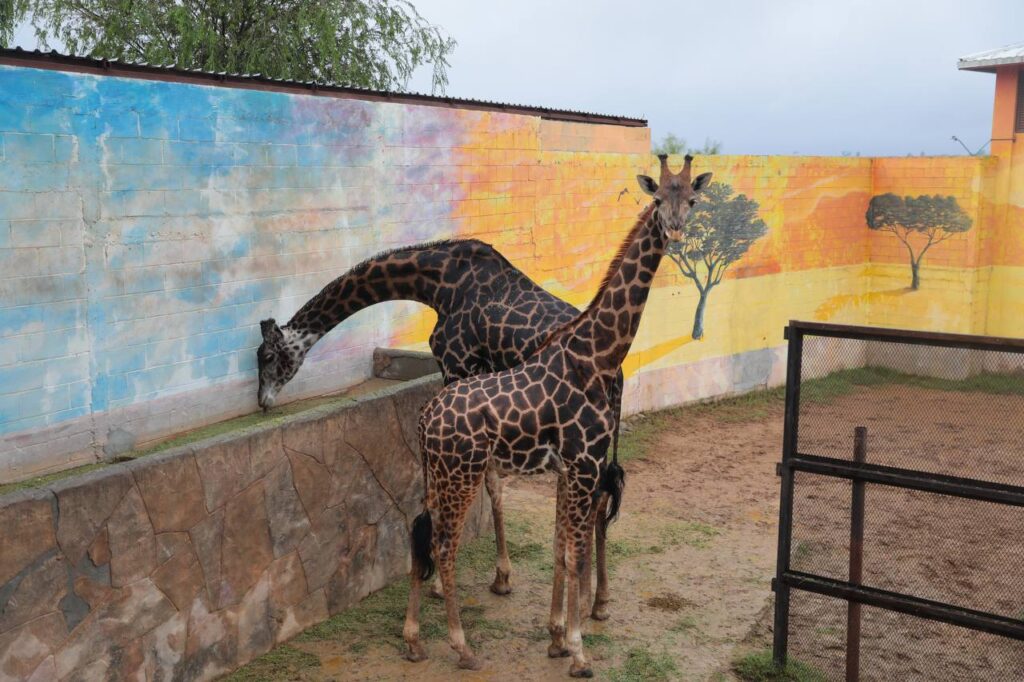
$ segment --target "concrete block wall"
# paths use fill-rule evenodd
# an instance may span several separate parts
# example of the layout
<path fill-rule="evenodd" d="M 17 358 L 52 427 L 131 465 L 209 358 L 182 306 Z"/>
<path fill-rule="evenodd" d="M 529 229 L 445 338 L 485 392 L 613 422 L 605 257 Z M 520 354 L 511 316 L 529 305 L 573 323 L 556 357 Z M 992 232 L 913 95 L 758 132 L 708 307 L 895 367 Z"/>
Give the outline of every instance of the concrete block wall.
<path fill-rule="evenodd" d="M 478 237 L 493 244 L 537 282 L 574 304 L 585 305 L 645 200 L 635 182 L 636 173 L 658 174 L 647 128 L 548 120 L 536 116 L 0 66 L 0 481 L 13 480 L 111 456 L 149 441 L 255 409 L 255 357 L 260 318 L 287 319 L 326 283 L 364 258 L 388 247 L 450 237 Z M 782 382 L 782 328 L 790 318 L 1007 335 L 1024 334 L 1016 233 L 1003 225 L 1011 196 L 999 188 L 1005 165 L 984 157 L 861 158 L 717 156 L 697 159 L 697 166 L 755 203 L 768 229 L 709 295 L 703 340 L 689 338 L 697 290 L 669 260 L 660 269 L 634 349 L 625 364 L 627 413 Z M 340 390 L 368 376 L 374 346 L 423 349 L 436 317 L 416 304 L 386 303 L 361 312 L 321 341 L 281 397 L 285 400 Z M 977 223 L 973 229 L 928 252 L 921 291 L 906 291 L 909 269 L 896 238 L 868 231 L 864 217 L 871 196 L 889 191 L 899 194 L 952 194 Z"/>
<path fill-rule="evenodd" d="M 529 191 L 531 165 L 537 164 L 539 117 L 329 98 L 0 66 L 0 479 L 14 480 L 118 454 L 148 441 L 255 409 L 255 348 L 259 341 L 258 320 L 272 316 L 283 322 L 326 283 L 362 259 L 387 247 L 462 234 L 459 221 L 468 216 L 491 231 L 528 229 L 529 216 L 508 216 L 496 199 L 485 203 L 468 196 L 466 165 L 475 163 Z M 302 374 L 289 386 L 288 399 L 339 389 L 368 377 L 372 348 L 413 340 L 405 331 L 418 306 L 397 303 L 366 310 L 314 349 Z M 617 149 L 649 143 L 646 128 L 622 140 L 602 131 Z M 534 135 L 503 139 L 501 133 L 526 121 Z M 568 144 L 570 125 L 555 140 Z"/>

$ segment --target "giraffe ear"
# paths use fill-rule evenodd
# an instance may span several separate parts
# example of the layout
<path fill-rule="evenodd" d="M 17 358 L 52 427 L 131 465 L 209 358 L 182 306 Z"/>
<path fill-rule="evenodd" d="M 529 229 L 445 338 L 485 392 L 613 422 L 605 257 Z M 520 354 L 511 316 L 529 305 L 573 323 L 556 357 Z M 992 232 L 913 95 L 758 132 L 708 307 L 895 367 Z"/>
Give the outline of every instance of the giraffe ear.
<path fill-rule="evenodd" d="M 260 322 L 262 337 L 267 341 L 276 341 L 282 339 L 283 335 L 275 320 L 273 318 L 269 318 Z"/>
<path fill-rule="evenodd" d="M 658 185 L 651 177 L 644 175 L 637 175 L 638 182 L 642 190 L 649 195 L 653 196 L 658 191 Z"/>
<path fill-rule="evenodd" d="M 710 171 L 697 176 L 692 183 L 692 187 L 695 192 L 699 192 L 705 189 L 710 182 L 713 174 Z"/>

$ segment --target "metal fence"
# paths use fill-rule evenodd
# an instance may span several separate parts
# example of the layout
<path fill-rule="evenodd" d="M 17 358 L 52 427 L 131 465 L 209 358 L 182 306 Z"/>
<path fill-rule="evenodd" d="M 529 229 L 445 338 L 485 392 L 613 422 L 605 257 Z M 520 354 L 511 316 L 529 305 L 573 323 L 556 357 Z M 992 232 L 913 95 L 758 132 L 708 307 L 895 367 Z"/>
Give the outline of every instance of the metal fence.
<path fill-rule="evenodd" d="M 793 322 L 787 327 L 788 360 L 781 488 L 777 573 L 775 579 L 774 657 L 779 664 L 789 657 L 816 668 L 829 679 L 868 680 L 1024 680 L 1024 340 Z"/>

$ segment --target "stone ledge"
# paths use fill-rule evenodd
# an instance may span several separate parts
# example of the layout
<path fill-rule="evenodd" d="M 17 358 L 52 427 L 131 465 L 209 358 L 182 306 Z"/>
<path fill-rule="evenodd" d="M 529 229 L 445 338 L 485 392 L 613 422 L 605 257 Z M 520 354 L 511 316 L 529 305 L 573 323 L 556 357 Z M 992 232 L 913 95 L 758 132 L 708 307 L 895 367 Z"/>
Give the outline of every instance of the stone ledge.
<path fill-rule="evenodd" d="M 303 629 L 342 610 L 407 572 L 409 519 L 422 502 L 422 479 L 415 437 L 419 408 L 441 387 L 438 374 L 337 403 L 51 483 L 47 487 L 0 496 L 0 523 L 6 530 L 0 561 L 0 679 L 89 677 L 94 676 L 210 679 L 241 665 Z M 474 536 L 486 518 L 479 500 L 467 532 Z"/>
<path fill-rule="evenodd" d="M 440 372 L 438 364 L 431 353 L 427 352 L 403 350 L 399 349 L 378 347 L 373 350 L 373 375 L 379 378 L 405 381 L 417 379 Z"/>

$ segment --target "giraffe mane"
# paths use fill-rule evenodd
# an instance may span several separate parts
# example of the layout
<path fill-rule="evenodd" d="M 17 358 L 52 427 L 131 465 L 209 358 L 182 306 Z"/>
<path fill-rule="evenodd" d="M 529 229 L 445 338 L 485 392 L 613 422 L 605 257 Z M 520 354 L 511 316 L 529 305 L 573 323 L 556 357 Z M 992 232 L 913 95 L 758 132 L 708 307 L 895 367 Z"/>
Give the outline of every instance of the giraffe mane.
<path fill-rule="evenodd" d="M 459 244 L 474 242 L 478 242 L 487 246 L 491 246 L 474 238 L 446 238 L 441 239 L 418 243 L 419 244 L 399 246 L 376 253 L 366 258 L 350 268 L 349 272 L 353 272 L 368 267 L 372 262 L 383 259 L 395 254 L 402 252 L 408 252 L 448 246 Z"/>
<path fill-rule="evenodd" d="M 574 319 L 554 329 L 538 347 L 535 354 L 550 345 L 557 336 L 577 323 L 582 318 L 587 315 L 591 308 L 596 305 L 609 286 L 615 274 L 619 269 L 629 247 L 632 243 L 637 232 L 644 227 L 656 207 L 652 201 L 639 216 L 636 222 L 623 239 L 619 246 L 602 279 L 598 289 L 585 309 L 578 314 Z"/>

